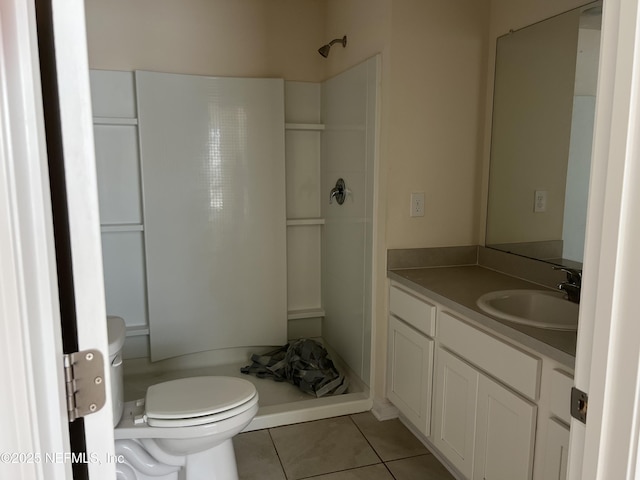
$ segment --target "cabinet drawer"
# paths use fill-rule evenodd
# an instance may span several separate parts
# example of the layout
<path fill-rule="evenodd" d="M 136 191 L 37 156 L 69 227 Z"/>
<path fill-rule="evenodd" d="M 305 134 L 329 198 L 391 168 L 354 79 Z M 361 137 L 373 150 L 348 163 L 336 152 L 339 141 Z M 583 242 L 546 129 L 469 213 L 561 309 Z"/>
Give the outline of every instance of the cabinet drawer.
<path fill-rule="evenodd" d="M 561 420 L 570 425 L 571 416 L 570 413 L 571 393 L 571 389 L 573 385 L 573 378 L 570 374 L 560 370 L 554 370 L 551 374 L 550 399 L 550 409 L 552 414 Z"/>
<path fill-rule="evenodd" d="M 459 355 L 500 381 L 533 400 L 537 400 L 540 374 L 540 360 L 477 329 L 445 312 L 441 312 L 439 316 L 438 335 L 440 342 Z"/>
<path fill-rule="evenodd" d="M 418 330 L 430 336 L 434 336 L 435 330 L 436 307 L 435 306 L 408 293 L 396 287 L 390 286 L 390 312 L 397 317 L 403 320 Z"/>

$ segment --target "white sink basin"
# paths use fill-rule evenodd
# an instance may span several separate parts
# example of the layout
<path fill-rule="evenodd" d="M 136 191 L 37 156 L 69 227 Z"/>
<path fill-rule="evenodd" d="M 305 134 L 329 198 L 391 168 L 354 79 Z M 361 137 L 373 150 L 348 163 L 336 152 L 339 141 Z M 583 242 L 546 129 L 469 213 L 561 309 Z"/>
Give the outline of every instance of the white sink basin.
<path fill-rule="evenodd" d="M 573 331 L 577 331 L 579 305 L 565 299 L 562 292 L 558 292 L 539 290 L 503 290 L 491 292 L 481 296 L 477 301 L 478 307 L 486 313 L 495 317 L 515 323 L 546 329 Z"/>

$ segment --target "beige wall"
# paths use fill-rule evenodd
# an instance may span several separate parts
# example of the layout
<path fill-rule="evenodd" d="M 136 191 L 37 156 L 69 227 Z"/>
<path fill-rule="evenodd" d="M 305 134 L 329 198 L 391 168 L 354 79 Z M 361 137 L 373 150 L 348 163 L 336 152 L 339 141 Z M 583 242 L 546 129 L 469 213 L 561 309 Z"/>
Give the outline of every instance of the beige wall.
<path fill-rule="evenodd" d="M 327 78 L 338 73 L 378 52 L 382 53 L 382 100 L 380 165 L 381 183 L 385 200 L 379 213 L 386 224 L 386 248 L 402 248 L 472 244 L 477 242 L 480 186 L 481 122 L 485 120 L 484 103 L 489 1 L 460 0 L 452 2 L 428 0 L 328 0 L 326 22 L 327 39 L 348 34 L 350 45 L 343 51 L 333 51 L 327 60 Z M 410 193 L 418 191 L 425 192 L 426 200 L 425 217 L 409 218 Z"/>
<path fill-rule="evenodd" d="M 325 61 L 325 78 L 330 78 L 367 59 L 379 53 L 383 53 L 383 61 L 388 61 L 392 12 L 392 0 L 326 0 L 325 21 L 325 43 L 334 38 L 339 38 L 346 34 L 348 38 L 347 48 L 343 49 L 339 45 L 332 49 L 330 55 Z"/>
<path fill-rule="evenodd" d="M 120 70 L 146 70 L 189 74 L 256 77 L 282 77 L 288 80 L 321 81 L 326 63 L 316 51 L 324 42 L 324 0 L 112 0 L 85 0 L 90 68 Z"/>
<path fill-rule="evenodd" d="M 386 171 L 388 195 L 387 210 L 387 248 L 428 247 L 474 244 L 477 238 L 477 201 L 479 194 L 480 123 L 484 116 L 483 96 L 486 62 L 486 37 L 488 17 L 488 1 L 452 1 L 399 0 L 394 2 L 392 26 L 391 61 L 391 109 L 389 113 L 389 157 Z M 425 217 L 409 218 L 410 192 L 425 192 Z"/>

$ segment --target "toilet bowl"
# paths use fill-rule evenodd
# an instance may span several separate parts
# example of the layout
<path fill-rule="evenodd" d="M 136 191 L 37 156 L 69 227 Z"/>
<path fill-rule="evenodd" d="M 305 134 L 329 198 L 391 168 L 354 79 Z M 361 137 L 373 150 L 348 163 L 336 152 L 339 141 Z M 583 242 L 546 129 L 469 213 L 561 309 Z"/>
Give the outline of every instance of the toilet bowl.
<path fill-rule="evenodd" d="M 258 395 L 253 384 L 243 379 L 232 377 L 203 376 L 182 378 L 152 385 L 147 390 L 145 398 L 121 404 L 120 420 L 114 430 L 116 456 L 124 461 L 116 464 L 117 480 L 237 480 L 238 476 L 232 441 L 232 437 L 239 433 L 251 422 L 258 410 Z M 124 322 L 118 317 L 109 317 L 108 322 Z M 112 383 L 114 374 L 122 376 L 122 371 L 112 372 Z M 109 332 L 118 330 L 110 328 Z"/>

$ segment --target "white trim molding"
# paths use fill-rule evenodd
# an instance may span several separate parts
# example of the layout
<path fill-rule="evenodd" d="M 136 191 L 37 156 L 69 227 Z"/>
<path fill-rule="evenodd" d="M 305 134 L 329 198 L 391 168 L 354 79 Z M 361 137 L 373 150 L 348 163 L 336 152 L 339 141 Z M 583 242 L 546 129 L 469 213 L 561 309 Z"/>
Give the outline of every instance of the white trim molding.
<path fill-rule="evenodd" d="M 397 408 L 390 402 L 386 399 L 376 398 L 373 399 L 373 404 L 371 412 L 377 420 L 382 421 L 393 419 L 399 417 L 399 412 Z"/>
<path fill-rule="evenodd" d="M 62 455 L 69 452 L 69 443 L 55 257 L 41 91 L 34 4 L 30 1 L 9 0 L 1 2 L 0 13 L 0 342 L 1 382 L 0 407 L 4 421 L 0 450 L 4 456 L 0 464 L 0 478 L 29 478 L 41 480 L 60 480 L 71 477 L 71 462 L 46 461 L 46 455 Z"/>

